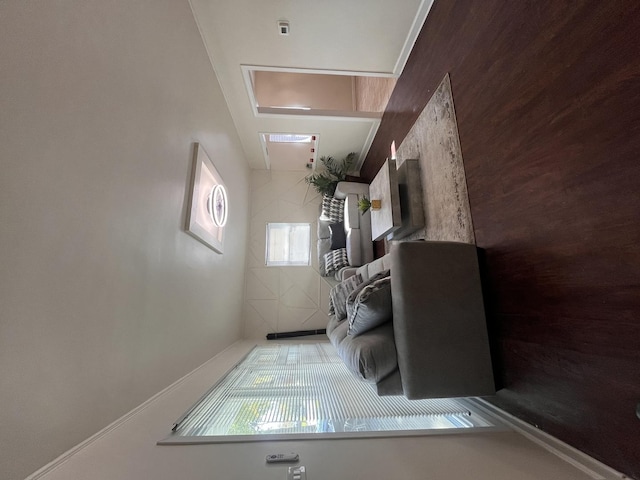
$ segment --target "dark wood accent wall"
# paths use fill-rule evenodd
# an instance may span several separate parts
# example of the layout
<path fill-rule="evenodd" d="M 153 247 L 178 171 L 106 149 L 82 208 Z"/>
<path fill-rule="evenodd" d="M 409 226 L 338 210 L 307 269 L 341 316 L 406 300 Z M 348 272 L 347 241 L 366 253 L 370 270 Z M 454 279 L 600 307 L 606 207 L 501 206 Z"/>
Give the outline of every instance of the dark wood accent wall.
<path fill-rule="evenodd" d="M 590 1 L 436 0 L 391 98 L 361 174 L 370 181 L 388 155 L 392 139 L 399 145 L 446 72 L 450 73 L 477 245 L 485 249 L 488 318 L 500 390 L 491 402 L 636 479 L 640 479 L 640 421 L 634 412 L 640 399 L 640 3 L 636 0 Z"/>

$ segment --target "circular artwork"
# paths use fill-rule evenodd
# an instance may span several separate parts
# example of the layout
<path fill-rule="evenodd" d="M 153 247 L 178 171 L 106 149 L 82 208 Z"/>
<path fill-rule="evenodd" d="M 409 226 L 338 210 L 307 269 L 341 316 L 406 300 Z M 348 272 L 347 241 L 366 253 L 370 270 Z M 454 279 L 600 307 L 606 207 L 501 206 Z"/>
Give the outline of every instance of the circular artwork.
<path fill-rule="evenodd" d="M 213 223 L 218 227 L 222 227 L 226 224 L 228 212 L 227 196 L 226 191 L 223 185 L 219 184 L 213 187 L 207 201 L 207 209 Z"/>

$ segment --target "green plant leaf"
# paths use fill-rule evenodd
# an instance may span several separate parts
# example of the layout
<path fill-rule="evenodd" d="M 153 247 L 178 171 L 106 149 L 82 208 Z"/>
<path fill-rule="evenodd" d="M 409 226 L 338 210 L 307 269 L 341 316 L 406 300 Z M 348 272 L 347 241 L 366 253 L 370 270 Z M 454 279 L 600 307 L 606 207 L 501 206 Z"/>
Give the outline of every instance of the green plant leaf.
<path fill-rule="evenodd" d="M 306 177 L 305 180 L 307 184 L 313 185 L 320 194 L 333 196 L 338 182 L 345 181 L 348 173 L 355 163 L 356 155 L 353 151 L 343 159 L 339 161 L 330 156 L 324 156 L 319 159 L 323 165 L 325 170 L 321 172 L 317 172 Z"/>

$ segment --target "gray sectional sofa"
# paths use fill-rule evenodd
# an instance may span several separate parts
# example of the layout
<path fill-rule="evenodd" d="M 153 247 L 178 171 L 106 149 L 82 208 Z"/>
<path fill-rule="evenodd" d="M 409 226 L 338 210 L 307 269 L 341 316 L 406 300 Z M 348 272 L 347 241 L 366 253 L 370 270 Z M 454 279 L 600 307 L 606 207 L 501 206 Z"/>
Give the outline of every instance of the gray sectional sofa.
<path fill-rule="evenodd" d="M 369 196 L 369 184 L 350 182 L 339 182 L 334 193 L 334 198 L 344 200 L 344 227 L 346 239 L 346 248 L 349 265 L 360 266 L 373 260 L 373 245 L 371 239 L 371 215 L 370 211 L 363 213 L 358 210 L 358 202 L 361 198 Z M 329 227 L 332 222 L 320 216 L 318 220 L 317 233 L 318 237 L 317 246 L 318 261 L 321 275 L 326 276 L 324 269 L 324 254 L 330 251 L 331 245 L 330 231 Z"/>
<path fill-rule="evenodd" d="M 416 241 L 392 243 L 390 254 L 361 267 L 344 269 L 341 274 L 343 280 L 358 272 L 364 280 L 381 271 L 390 269 L 392 310 L 392 320 L 356 336 L 350 335 L 348 321 L 332 316 L 327 327 L 327 335 L 350 370 L 363 380 L 375 384 L 379 395 L 404 395 L 410 399 L 491 395 L 495 390 L 476 249 L 474 245 L 451 242 Z"/>

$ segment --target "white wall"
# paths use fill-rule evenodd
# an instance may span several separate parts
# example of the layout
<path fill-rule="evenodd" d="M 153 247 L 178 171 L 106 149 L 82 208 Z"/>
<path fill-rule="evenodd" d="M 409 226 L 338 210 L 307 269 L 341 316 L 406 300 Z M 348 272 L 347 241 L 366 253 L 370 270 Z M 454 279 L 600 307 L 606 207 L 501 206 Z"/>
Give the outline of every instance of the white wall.
<path fill-rule="evenodd" d="M 0 478 L 13 479 L 24 476 L 92 434 L 238 339 L 240 335 L 248 203 L 248 170 L 237 135 L 187 0 L 49 0 L 11 0 L 0 3 L 0 326 Z M 202 142 L 229 187 L 231 210 L 224 256 L 218 255 L 183 232 L 192 149 L 194 141 Z"/>
<path fill-rule="evenodd" d="M 243 357 L 252 345 L 246 341 L 234 345 L 195 372 L 178 386 L 156 400 L 130 419 L 40 478 L 47 480 L 91 479 L 95 480 L 136 479 L 172 480 L 178 478 L 188 480 L 245 480 L 249 479 L 282 480 L 286 478 L 286 466 L 266 466 L 265 454 L 280 452 L 298 452 L 302 463 L 308 468 L 308 480 L 329 480 L 344 478 L 359 480 L 386 480 L 396 478 L 443 480 L 472 478 L 478 480 L 535 480 L 544 479 L 587 480 L 592 478 L 514 432 L 377 439 L 327 440 L 272 442 L 186 446 L 156 446 L 156 441 L 167 436 L 172 422 L 222 375 Z"/>
<path fill-rule="evenodd" d="M 247 259 L 245 302 L 245 338 L 264 338 L 266 333 L 325 328 L 328 320 L 328 304 L 330 280 L 319 275 L 316 255 L 317 222 L 321 197 L 304 179 L 310 171 L 280 171 L 252 170 L 251 175 L 251 202 L 249 244 Z M 265 256 L 266 226 L 270 222 L 291 222 L 310 223 L 312 227 L 311 267 L 265 267 Z"/>

